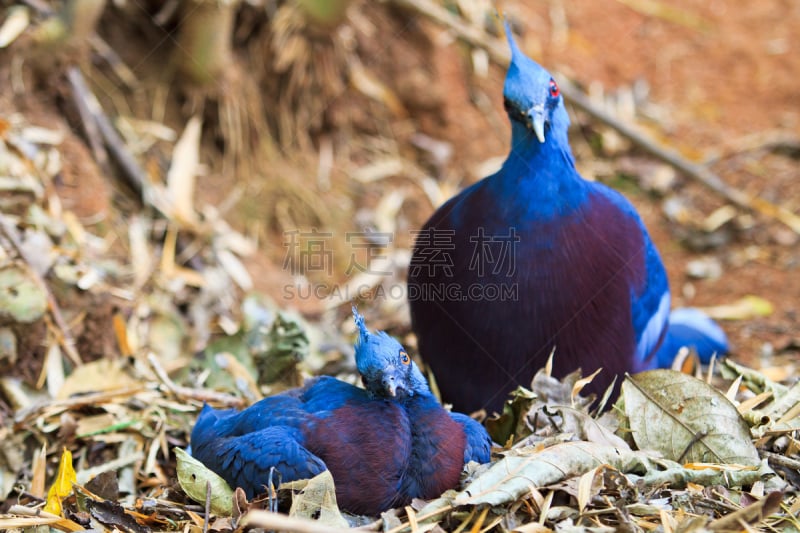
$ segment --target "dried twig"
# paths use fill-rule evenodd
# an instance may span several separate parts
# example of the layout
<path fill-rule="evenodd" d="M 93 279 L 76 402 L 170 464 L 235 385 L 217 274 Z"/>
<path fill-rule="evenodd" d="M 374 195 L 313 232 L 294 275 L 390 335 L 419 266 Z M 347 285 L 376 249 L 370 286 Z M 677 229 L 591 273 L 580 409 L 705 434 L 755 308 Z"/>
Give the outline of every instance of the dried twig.
<path fill-rule="evenodd" d="M 453 510 L 455 508 L 451 505 L 447 505 L 440 508 L 438 508 L 430 512 L 422 514 L 417 514 L 415 518 L 417 522 L 420 522 L 432 518 L 436 516 L 441 515 Z M 389 530 L 388 533 L 399 533 L 407 528 L 411 528 L 410 522 L 406 522 Z M 477 508 L 477 507 L 473 509 L 473 515 Z"/>
<path fill-rule="evenodd" d="M 705 159 L 703 164 L 707 166 L 728 158 L 745 153 L 751 152 L 784 150 L 797 152 L 800 151 L 800 137 L 793 133 L 785 131 L 776 131 L 762 131 L 747 135 L 743 137 L 737 138 L 725 143 L 719 153 L 712 155 Z"/>
<path fill-rule="evenodd" d="M 568 80 L 559 77 L 558 82 L 562 93 L 568 101 L 595 119 L 614 129 L 638 147 L 704 185 L 735 205 L 778 220 L 800 235 L 800 217 L 782 206 L 776 205 L 757 197 L 753 197 L 724 183 L 719 176 L 705 167 L 688 161 L 675 151 L 659 144 L 649 136 L 593 104 L 587 96 Z M 506 46 L 488 35 L 480 29 L 466 24 L 442 7 L 428 0 L 385 0 L 403 8 L 411 10 L 449 28 L 461 39 L 472 45 L 486 49 L 493 60 L 500 65 L 508 66 L 510 58 L 510 54 Z"/>
<path fill-rule="evenodd" d="M 800 235 L 800 217 L 782 206 L 773 204 L 761 198 L 752 196 L 723 182 L 720 177 L 705 166 L 692 163 L 673 150 L 661 145 L 647 135 L 639 131 L 632 126 L 612 116 L 603 110 L 592 105 L 589 99 L 570 82 L 559 78 L 559 86 L 569 101 L 578 108 L 617 131 L 636 145 L 653 156 L 670 165 L 689 177 L 701 183 L 735 205 L 778 220 Z"/>
<path fill-rule="evenodd" d="M 249 512 L 243 517 L 240 525 L 257 527 L 272 530 L 277 530 L 292 533 L 339 533 L 348 532 L 354 530 L 327 526 L 316 521 L 294 517 L 268 511 L 258 510 L 254 510 Z"/>
<path fill-rule="evenodd" d="M 95 159 L 104 171 L 108 172 L 108 154 L 103 143 L 97 122 L 94 117 L 91 101 L 92 95 L 88 93 L 88 89 L 82 78 L 72 72 L 73 70 L 79 74 L 81 73 L 74 68 L 68 72 L 68 77 L 72 86 L 72 95 L 73 101 L 79 113 L 82 125 Z"/>
<path fill-rule="evenodd" d="M 771 465 L 790 469 L 796 471 L 800 471 L 800 460 L 796 459 L 776 453 L 762 450 L 761 455 L 767 459 Z"/>
<path fill-rule="evenodd" d="M 127 147 L 124 140 L 117 132 L 110 120 L 106 115 L 96 97 L 89 88 L 80 70 L 73 66 L 67 71 L 67 77 L 70 83 L 76 103 L 81 111 L 81 117 L 84 122 L 87 132 L 96 129 L 100 134 L 110 154 L 120 167 L 128 185 L 140 195 L 141 201 L 153 207 L 163 216 L 167 219 L 175 222 L 183 228 L 187 225 L 182 224 L 182 220 L 174 216 L 166 202 L 164 195 L 159 193 L 150 183 L 147 174 Z M 200 224 L 194 224 L 188 229 L 203 234 L 207 230 Z"/>
<path fill-rule="evenodd" d="M 760 525 L 771 514 L 780 508 L 783 495 L 780 491 L 775 491 L 768 494 L 763 498 L 713 521 L 708 524 L 708 529 L 714 531 L 747 530 L 747 524 Z"/>
<path fill-rule="evenodd" d="M 86 484 L 89 480 L 102 473 L 112 471 L 116 471 L 125 467 L 133 464 L 145 458 L 143 451 L 136 451 L 131 454 L 121 456 L 93 467 L 80 470 L 77 474 L 77 480 L 79 484 Z"/>
<path fill-rule="evenodd" d="M 127 148 L 123 140 L 116 131 L 94 95 L 88 87 L 82 74 L 78 68 L 73 66 L 68 69 L 67 76 L 79 109 L 85 108 L 90 115 L 101 135 L 111 154 L 119 165 L 130 186 L 139 194 L 143 194 L 147 191 L 148 185 L 147 175 Z M 81 111 L 82 119 L 87 122 Z"/>
<path fill-rule="evenodd" d="M 206 481 L 206 493 L 204 509 L 204 514 L 203 527 L 202 532 L 207 533 L 209 525 L 209 518 L 211 514 L 211 502 L 212 496 L 211 485 L 210 481 Z"/>
<path fill-rule="evenodd" d="M 93 49 L 105 60 L 119 79 L 129 88 L 135 88 L 138 84 L 136 76 L 107 42 L 95 33 L 89 39 Z"/>
<path fill-rule="evenodd" d="M 64 531 L 79 531 L 84 530 L 80 525 L 73 521 L 47 512 L 39 508 L 32 508 L 19 504 L 9 507 L 7 514 L 11 516 L 6 516 L 0 519 L 0 526 L 5 530 L 38 526 L 49 525 Z"/>
<path fill-rule="evenodd" d="M 201 389 L 195 389 L 178 385 L 171 380 L 155 354 L 151 353 L 146 358 L 159 379 L 167 388 L 171 392 L 178 397 L 192 399 L 207 402 L 221 403 L 228 406 L 237 407 L 242 407 L 244 403 L 244 399 L 227 394 Z"/>

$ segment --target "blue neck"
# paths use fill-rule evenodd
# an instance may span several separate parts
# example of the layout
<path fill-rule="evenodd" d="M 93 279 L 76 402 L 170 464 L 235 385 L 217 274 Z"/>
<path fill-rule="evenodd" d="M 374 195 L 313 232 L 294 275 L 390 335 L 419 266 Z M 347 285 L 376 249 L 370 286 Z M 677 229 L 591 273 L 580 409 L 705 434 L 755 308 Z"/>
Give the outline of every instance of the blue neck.
<path fill-rule="evenodd" d="M 415 367 L 412 371 L 412 377 L 413 389 L 415 392 L 415 394 L 426 395 L 432 395 L 427 381 L 415 364 Z"/>
<path fill-rule="evenodd" d="M 543 165 L 560 164 L 562 160 L 568 163 L 567 167 L 574 168 L 574 160 L 567 135 L 569 124 L 569 120 L 563 107 L 559 107 L 552 113 L 552 120 L 545 132 L 545 142 L 541 143 L 537 138 L 534 132 L 518 120 L 510 120 L 512 127 L 511 149 L 509 157 L 504 166 L 509 165 L 521 165 L 525 168 L 531 167 L 535 168 Z"/>
<path fill-rule="evenodd" d="M 568 120 L 564 111 L 563 120 L 559 113 L 554 113 L 554 122 L 545 130 L 545 143 L 539 142 L 534 133 L 523 124 L 515 120 L 511 120 L 512 126 L 511 150 L 500 172 L 495 175 L 490 186 L 495 189 L 501 198 L 512 199 L 512 203 L 522 212 L 518 216 L 530 216 L 540 220 L 547 219 L 581 204 L 587 193 L 586 183 L 575 170 L 574 161 L 567 138 L 567 128 Z"/>

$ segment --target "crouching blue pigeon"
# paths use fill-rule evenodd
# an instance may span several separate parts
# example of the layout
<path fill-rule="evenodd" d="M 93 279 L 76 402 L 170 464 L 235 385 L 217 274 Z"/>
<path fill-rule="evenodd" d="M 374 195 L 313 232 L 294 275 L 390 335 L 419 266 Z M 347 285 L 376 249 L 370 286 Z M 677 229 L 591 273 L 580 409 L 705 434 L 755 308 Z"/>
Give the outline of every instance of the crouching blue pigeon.
<path fill-rule="evenodd" d="M 339 507 L 355 514 L 376 515 L 390 508 L 409 504 L 413 498 L 429 499 L 457 486 L 465 462 L 487 463 L 490 459 L 491 440 L 483 426 L 466 415 L 446 411 L 432 394 L 422 373 L 398 341 L 383 332 L 372 333 L 365 327 L 364 318 L 353 308 L 355 320 L 359 330 L 355 358 L 365 389 L 330 377 L 319 377 L 298 388 L 266 398 L 241 411 L 203 408 L 191 435 L 192 455 L 235 487 L 241 487 L 249 497 L 265 492 L 270 479 L 294 480 L 310 478 L 328 469 L 334 480 Z"/>

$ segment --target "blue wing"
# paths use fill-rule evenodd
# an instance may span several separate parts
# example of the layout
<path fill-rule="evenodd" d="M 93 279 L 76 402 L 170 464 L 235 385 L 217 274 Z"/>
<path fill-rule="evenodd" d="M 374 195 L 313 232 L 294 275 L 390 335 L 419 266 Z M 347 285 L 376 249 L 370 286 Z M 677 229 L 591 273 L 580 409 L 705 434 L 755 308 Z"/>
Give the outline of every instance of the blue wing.
<path fill-rule="evenodd" d="M 363 390 L 330 377 L 321 377 L 307 382 L 304 387 L 266 398 L 241 411 L 231 410 L 216 410 L 206 405 L 200 413 L 191 435 L 192 455 L 221 476 L 231 485 L 243 487 L 249 498 L 263 491 L 272 467 L 277 469 L 283 481 L 288 481 L 312 477 L 326 469 L 324 461 L 306 448 L 306 435 L 313 431 L 318 422 L 348 402 L 364 401 L 368 398 Z"/>
<path fill-rule="evenodd" d="M 371 400 L 365 390 L 329 376 L 322 376 L 308 381 L 299 398 L 304 410 L 310 413 L 314 413 L 318 418 L 325 418 L 333 412 L 347 404 L 352 405 L 362 404 Z"/>
<path fill-rule="evenodd" d="M 690 308 L 681 308 L 673 311 L 669 316 L 669 325 L 666 338 L 657 354 L 659 367 L 669 368 L 681 347 L 687 347 L 696 351 L 702 363 L 708 363 L 714 354 L 723 355 L 729 351 L 728 340 L 724 332 L 717 323 L 698 309 Z"/>
<path fill-rule="evenodd" d="M 484 427 L 479 423 L 470 417 L 461 413 L 451 412 L 449 416 L 463 427 L 466 438 L 466 444 L 464 452 L 464 464 L 472 460 L 481 464 L 488 463 L 491 457 L 491 448 L 492 442 L 490 437 Z"/>
<path fill-rule="evenodd" d="M 670 302 L 670 294 L 666 272 L 656 249 L 648 235 L 644 234 L 647 257 L 645 264 L 647 280 L 643 287 L 633 287 L 631 307 L 633 324 L 637 337 L 635 359 L 637 364 L 632 365 L 632 371 L 642 370 L 655 367 L 656 362 L 655 351 L 662 343 L 666 333 L 669 316 Z"/>
<path fill-rule="evenodd" d="M 630 278 L 631 290 L 631 317 L 636 340 L 634 359 L 629 370 L 633 372 L 656 367 L 655 353 L 665 337 L 669 317 L 670 301 L 670 294 L 667 274 L 659 254 L 646 229 L 638 213 L 630 202 L 622 194 L 599 183 L 592 183 L 588 185 L 598 194 L 606 198 L 630 219 L 633 225 L 641 234 L 641 246 L 640 251 L 643 261 L 639 262 L 641 271 L 637 272 Z"/>
<path fill-rule="evenodd" d="M 275 426 L 238 436 L 230 437 L 212 436 L 203 440 L 208 434 L 192 434 L 193 455 L 209 468 L 220 475 L 233 487 L 241 487 L 249 499 L 265 491 L 273 467 L 281 476 L 273 475 L 273 482 L 276 486 L 281 482 L 310 478 L 326 470 L 326 465 L 321 459 L 310 452 L 300 443 L 302 436 L 298 429 L 282 426 Z"/>

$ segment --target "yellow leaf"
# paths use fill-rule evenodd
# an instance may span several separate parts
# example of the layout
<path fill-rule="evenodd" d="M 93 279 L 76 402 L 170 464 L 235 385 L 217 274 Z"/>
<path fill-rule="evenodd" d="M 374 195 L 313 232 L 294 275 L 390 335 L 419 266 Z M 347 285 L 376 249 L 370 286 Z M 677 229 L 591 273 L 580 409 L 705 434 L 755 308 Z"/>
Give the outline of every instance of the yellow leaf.
<path fill-rule="evenodd" d="M 48 494 L 47 502 L 43 510 L 49 513 L 54 515 L 61 516 L 62 510 L 61 501 L 58 497 L 54 495 L 53 487 L 52 487 Z"/>
<path fill-rule="evenodd" d="M 719 320 L 745 320 L 756 317 L 768 316 L 773 313 L 774 308 L 770 301 L 754 295 L 748 295 L 731 304 L 703 308 L 703 311 L 712 318 Z"/>
<path fill-rule="evenodd" d="M 61 515 L 61 500 L 66 497 L 71 493 L 73 484 L 76 483 L 77 478 L 72 463 L 72 456 L 70 451 L 64 448 L 62 453 L 56 478 L 49 490 L 44 511 L 48 512 L 55 515 Z"/>

